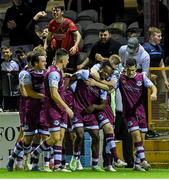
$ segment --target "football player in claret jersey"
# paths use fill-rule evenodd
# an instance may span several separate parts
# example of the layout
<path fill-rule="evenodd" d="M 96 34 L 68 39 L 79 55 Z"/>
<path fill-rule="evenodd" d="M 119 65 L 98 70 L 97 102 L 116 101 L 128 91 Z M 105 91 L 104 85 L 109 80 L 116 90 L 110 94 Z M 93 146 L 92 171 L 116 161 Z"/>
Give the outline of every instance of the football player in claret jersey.
<path fill-rule="evenodd" d="M 128 129 L 131 133 L 134 145 L 136 152 L 136 156 L 134 164 L 134 170 L 141 171 L 145 171 L 149 169 L 150 168 L 150 164 L 146 161 L 145 156 L 143 142 L 145 138 L 145 133 L 147 130 L 147 125 L 145 111 L 143 105 L 143 87 L 146 87 L 151 89 L 151 97 L 150 97 L 153 101 L 157 99 L 157 90 L 153 83 L 149 80 L 145 73 L 137 73 L 136 60 L 132 58 L 127 60 L 126 67 L 126 73 L 122 74 L 121 75 L 119 81 L 119 87 L 121 92 L 123 105 L 123 116 L 128 125 Z"/>
<path fill-rule="evenodd" d="M 20 74 L 20 84 L 21 93 L 24 98 L 25 95 L 24 102 L 22 97 L 22 103 L 25 106 L 20 109 L 21 113 L 21 122 L 23 127 L 24 136 L 23 137 L 16 145 L 14 151 L 9 158 L 9 161 L 7 165 L 7 169 L 12 172 L 15 158 L 17 158 L 19 154 L 23 149 L 26 156 L 31 150 L 31 146 L 34 135 L 38 132 L 39 134 L 39 132 L 46 137 L 47 134 L 48 136 L 48 127 L 46 122 L 45 124 L 46 117 L 44 111 L 44 107 L 43 105 L 45 96 L 44 89 L 44 71 L 46 64 L 46 58 L 44 54 L 39 53 L 35 52 L 35 53 L 31 54 L 31 59 L 32 69 L 30 69 Z M 25 113 L 24 116 L 22 113 Z M 21 76 L 22 74 L 23 76 L 22 78 Z"/>
<path fill-rule="evenodd" d="M 67 115 L 72 119 L 74 115 L 74 113 L 73 112 L 65 102 L 64 97 L 64 93 L 65 89 L 64 88 L 63 69 L 65 68 L 69 61 L 68 62 L 69 58 L 68 52 L 64 49 L 63 48 L 57 50 L 52 65 L 48 67 L 48 69 L 45 75 L 45 90 L 46 100 L 45 104 L 46 114 L 48 118 L 48 123 L 49 127 L 50 137 L 43 141 L 36 149 L 36 150 L 31 153 L 32 156 L 36 158 L 41 152 L 45 151 L 51 146 L 53 146 L 54 160 L 54 171 L 58 171 L 71 172 L 68 170 L 63 168 L 61 163 L 62 159 L 62 144 L 64 136 L 65 130 L 67 128 L 67 124 L 65 123 L 66 115 Z"/>
<path fill-rule="evenodd" d="M 99 168 L 98 163 L 98 152 L 99 148 L 98 146 L 99 142 L 98 131 L 98 125 L 105 130 L 107 126 L 108 129 L 110 129 L 106 131 L 107 139 L 107 150 L 109 154 L 115 154 L 115 148 L 116 150 L 115 143 L 113 138 L 113 132 L 111 128 L 112 127 L 109 120 L 104 112 L 101 112 L 105 109 L 107 101 L 107 91 L 102 90 L 102 88 L 98 86 L 96 86 L 96 84 L 92 86 L 86 85 L 86 81 L 90 79 L 91 77 L 90 70 L 81 70 L 76 73 L 77 79 L 77 84 L 74 95 L 75 96 L 74 107 L 75 118 L 73 122 L 73 127 L 75 130 L 77 135 L 75 143 L 74 154 L 70 162 L 70 167 L 72 170 L 76 170 L 76 165 L 78 160 L 80 156 L 84 129 L 88 129 L 92 137 L 92 169 L 96 171 L 103 171 L 103 169 Z M 104 80 L 108 78 L 111 74 L 113 70 L 109 62 L 104 62 L 99 71 L 100 78 Z M 100 114 L 102 118 L 98 120 L 98 114 Z M 97 84 L 99 83 L 98 81 Z"/>

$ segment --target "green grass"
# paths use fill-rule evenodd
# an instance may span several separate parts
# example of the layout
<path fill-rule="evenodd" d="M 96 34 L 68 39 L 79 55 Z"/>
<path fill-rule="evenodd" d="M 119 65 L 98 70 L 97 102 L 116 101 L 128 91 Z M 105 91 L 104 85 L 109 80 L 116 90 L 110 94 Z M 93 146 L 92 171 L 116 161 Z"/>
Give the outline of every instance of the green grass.
<path fill-rule="evenodd" d="M 94 178 L 101 179 L 112 179 L 114 178 L 133 179 L 131 178 L 135 179 L 139 178 L 140 179 L 149 178 L 153 179 L 154 178 L 158 179 L 159 178 L 169 178 L 169 169 L 151 169 L 150 171 L 144 172 L 138 172 L 134 171 L 131 169 L 117 169 L 117 172 L 95 172 L 89 169 L 85 169 L 84 171 L 78 172 L 65 173 L 61 172 L 55 172 L 51 173 L 41 172 L 21 171 L 17 171 L 9 172 L 5 169 L 0 169 L 0 180 L 1 178 L 6 179 L 13 179 L 11 178 L 20 179 L 24 179 L 24 178 L 28 179 L 32 178 L 41 179 L 57 179 L 55 178 L 62 179 L 81 179 L 79 178 L 90 179 Z"/>

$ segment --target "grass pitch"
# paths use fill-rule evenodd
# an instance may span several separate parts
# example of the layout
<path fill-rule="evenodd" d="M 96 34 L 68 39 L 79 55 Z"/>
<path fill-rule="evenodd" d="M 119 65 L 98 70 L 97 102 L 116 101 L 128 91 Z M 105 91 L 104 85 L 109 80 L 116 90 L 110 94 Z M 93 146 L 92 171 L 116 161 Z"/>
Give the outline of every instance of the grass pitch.
<path fill-rule="evenodd" d="M 51 173 L 43 172 L 20 171 L 17 171 L 9 172 L 5 169 L 0 169 L 0 179 L 32 179 L 57 179 L 82 179 L 80 178 L 87 179 L 116 179 L 120 178 L 125 179 L 135 179 L 140 178 L 138 179 L 150 178 L 152 179 L 157 178 L 155 179 L 169 178 L 169 169 L 151 169 L 151 170 L 146 172 L 142 172 L 134 171 L 131 169 L 121 168 L 123 169 L 117 169 L 117 172 L 95 172 L 90 169 L 86 169 L 82 171 L 78 171 L 69 173 L 61 172 L 55 172 Z"/>

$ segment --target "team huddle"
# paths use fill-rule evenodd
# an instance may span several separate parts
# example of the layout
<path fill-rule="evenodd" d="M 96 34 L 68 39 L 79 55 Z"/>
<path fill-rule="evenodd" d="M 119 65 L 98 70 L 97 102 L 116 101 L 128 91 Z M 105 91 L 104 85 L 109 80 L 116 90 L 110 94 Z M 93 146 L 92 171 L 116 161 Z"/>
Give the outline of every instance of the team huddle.
<path fill-rule="evenodd" d="M 151 168 L 145 157 L 143 142 L 145 133 L 147 130 L 146 116 L 142 102 L 143 92 L 143 87 L 147 87 L 151 89 L 151 100 L 157 100 L 157 90 L 153 83 L 148 78 L 145 73 L 136 73 L 137 68 L 135 59 L 131 58 L 127 60 L 126 69 L 120 68 L 121 60 L 119 56 L 114 54 L 110 56 L 108 61 L 96 64 L 91 69 L 82 69 L 72 74 L 65 73 L 64 71 L 69 61 L 69 54 L 65 49 L 61 48 L 56 51 L 52 64 L 46 70 L 46 53 L 42 49 L 34 50 L 28 54 L 27 59 L 29 63 L 19 74 L 19 80 L 21 96 L 20 99 L 20 112 L 21 132 L 13 151 L 9 158 L 7 166 L 8 171 L 13 171 L 15 165 L 16 169 L 28 169 L 34 171 L 44 171 L 49 172 L 58 171 L 69 172 L 83 169 L 80 160 L 84 135 L 84 131 L 88 131 L 92 140 L 91 146 L 92 158 L 91 166 L 94 171 L 116 171 L 115 167 L 123 167 L 128 164 L 119 159 L 116 149 L 115 137 L 113 128 L 115 116 L 113 112 L 112 94 L 115 90 L 119 89 L 121 93 L 123 104 L 123 116 L 128 125 L 128 129 L 132 136 L 135 150 L 134 170 L 145 171 Z M 73 144 L 73 154 L 68 169 L 65 165 L 64 156 L 64 139 L 65 131 L 69 131 L 71 135 Z M 103 156 L 104 165 L 103 168 L 98 165 L 99 159 L 99 145 L 100 141 L 99 132 L 102 128 L 104 137 Z M 43 167 L 39 167 L 39 154 L 44 152 L 44 163 Z M 25 155 L 25 161 L 22 160 Z"/>

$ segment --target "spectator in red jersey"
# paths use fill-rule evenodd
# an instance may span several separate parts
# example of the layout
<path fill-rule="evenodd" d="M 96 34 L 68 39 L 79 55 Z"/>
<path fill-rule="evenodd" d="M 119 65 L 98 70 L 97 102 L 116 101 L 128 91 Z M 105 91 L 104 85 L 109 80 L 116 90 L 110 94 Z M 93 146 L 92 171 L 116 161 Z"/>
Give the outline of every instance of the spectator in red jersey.
<path fill-rule="evenodd" d="M 44 45 L 45 49 L 48 49 L 48 52 L 51 51 L 51 59 L 48 60 L 51 62 L 54 54 L 57 49 L 62 48 L 66 49 L 69 52 L 70 58 L 68 66 L 68 68 L 70 68 L 74 70 L 76 70 L 77 66 L 77 61 L 79 49 L 79 46 L 78 48 L 81 38 L 81 36 L 77 29 L 76 25 L 70 19 L 66 18 L 65 19 L 63 15 L 64 13 L 64 7 L 62 6 L 54 6 L 52 10 L 53 12 L 53 16 L 54 18 L 49 22 L 48 29 L 48 35 L 46 41 Z"/>

